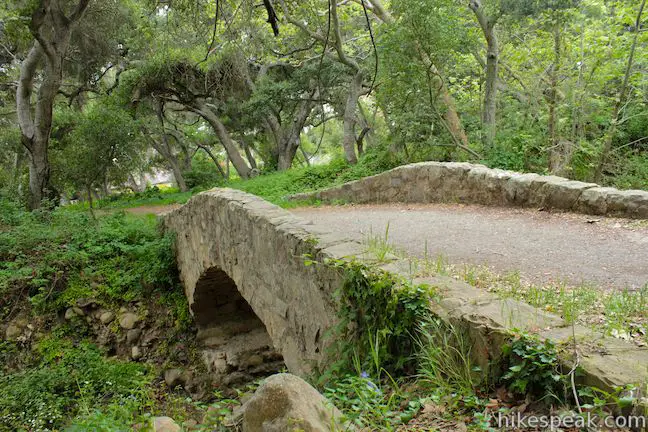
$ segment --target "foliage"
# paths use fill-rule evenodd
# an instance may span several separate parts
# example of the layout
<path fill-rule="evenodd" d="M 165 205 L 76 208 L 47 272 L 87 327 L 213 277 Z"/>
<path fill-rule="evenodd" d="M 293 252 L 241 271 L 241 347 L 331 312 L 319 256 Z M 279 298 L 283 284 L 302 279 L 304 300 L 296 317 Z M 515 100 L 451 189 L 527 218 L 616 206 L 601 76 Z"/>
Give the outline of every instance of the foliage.
<path fill-rule="evenodd" d="M 357 165 L 350 165 L 342 159 L 335 159 L 326 164 L 302 168 L 294 168 L 289 171 L 265 174 L 247 181 L 233 181 L 225 186 L 236 188 L 259 196 L 269 201 L 282 206 L 294 206 L 295 204 L 284 199 L 289 195 L 321 189 L 337 185 L 381 172 L 394 167 L 395 163 L 388 153 L 381 149 L 375 149 L 364 156 Z"/>
<path fill-rule="evenodd" d="M 339 367 L 350 367 L 354 358 L 356 364 L 364 369 L 370 370 L 374 376 L 380 377 L 383 372 L 394 373 L 411 369 L 416 346 L 415 340 L 419 323 L 426 315 L 431 294 L 429 287 L 416 285 L 398 278 L 390 273 L 356 262 L 331 262 L 327 264 L 340 268 L 344 276 L 343 285 L 335 294 L 338 305 L 339 322 L 334 331 L 336 334 L 334 348 L 341 362 Z"/>
<path fill-rule="evenodd" d="M 0 374 L 0 382 L 3 390 L 0 396 L 0 427 L 6 430 L 29 430 L 36 431 L 55 430 L 65 425 L 70 418 L 99 402 L 115 401 L 123 402 L 136 401 L 141 404 L 146 402 L 147 395 L 144 389 L 151 379 L 148 369 L 144 366 L 136 363 L 126 363 L 105 359 L 102 352 L 92 345 L 82 343 L 74 347 L 68 342 L 50 339 L 40 342 L 39 351 L 42 359 L 38 367 L 8 375 Z M 130 404 L 131 413 L 135 412 L 134 404 Z"/>
<path fill-rule="evenodd" d="M 429 316 L 419 323 L 418 358 L 418 369 L 419 378 L 423 384 L 436 391 L 447 393 L 456 392 L 464 396 L 472 395 L 481 383 L 477 374 L 481 371 L 473 364 L 471 354 L 472 343 L 463 330 L 450 324 L 445 323 L 436 317 Z"/>
<path fill-rule="evenodd" d="M 514 336 L 511 341 L 502 347 L 503 360 L 505 372 L 501 377 L 500 381 L 512 392 L 523 395 L 530 393 L 554 398 L 558 401 L 564 400 L 565 376 L 561 373 L 556 346 L 548 339 L 543 341 L 528 335 L 520 334 Z"/>
<path fill-rule="evenodd" d="M 395 383 L 389 383 L 383 386 L 380 382 L 375 382 L 365 371 L 358 374 L 342 376 L 329 384 L 324 390 L 324 394 L 332 404 L 343 411 L 350 422 L 360 429 L 366 428 L 370 430 L 395 431 L 399 425 L 408 422 L 420 408 L 420 404 L 415 401 L 407 401 L 406 397 Z M 401 406 L 405 403 L 405 409 Z"/>
<path fill-rule="evenodd" d="M 125 183 L 129 173 L 141 164 L 139 157 L 139 144 L 137 138 L 137 127 L 129 114 L 110 101 L 103 101 L 103 103 L 92 105 L 80 114 L 68 111 L 65 115 L 59 117 L 59 122 L 54 132 L 56 137 L 60 129 L 60 145 L 56 146 L 53 161 L 55 176 L 61 185 L 70 188 L 73 192 L 79 190 L 86 192 L 90 189 L 101 188 L 110 183 Z"/>
<path fill-rule="evenodd" d="M 0 232 L 0 292 L 3 299 L 0 305 L 0 316 L 7 316 L 14 302 L 21 301 L 23 296 L 27 296 L 38 311 L 55 311 L 73 304 L 79 298 L 93 298 L 102 303 L 136 300 L 146 292 L 154 290 L 168 290 L 175 285 L 174 261 L 171 248 L 172 237 L 159 235 L 154 218 L 140 218 L 120 213 L 101 217 L 95 221 L 87 214 L 60 209 L 50 213 L 21 213 L 13 218 L 13 224 Z"/>

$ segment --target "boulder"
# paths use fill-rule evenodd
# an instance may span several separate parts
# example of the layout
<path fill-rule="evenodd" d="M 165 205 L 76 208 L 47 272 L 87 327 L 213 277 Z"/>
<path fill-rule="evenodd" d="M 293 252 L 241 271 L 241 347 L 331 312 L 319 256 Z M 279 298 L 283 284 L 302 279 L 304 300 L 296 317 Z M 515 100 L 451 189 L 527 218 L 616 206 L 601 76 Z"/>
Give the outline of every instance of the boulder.
<path fill-rule="evenodd" d="M 142 333 L 141 329 L 132 329 L 127 331 L 127 342 L 128 344 L 132 344 L 136 343 L 139 339 Z"/>
<path fill-rule="evenodd" d="M 110 323 L 115 319 L 115 315 L 114 313 L 110 311 L 105 311 L 107 312 L 102 313 L 99 318 L 102 324 L 106 325 Z"/>
<path fill-rule="evenodd" d="M 336 430 L 348 430 L 342 419 L 342 414 L 316 390 L 310 385 L 299 377 L 289 374 L 277 374 L 268 378 L 242 407 L 240 411 L 242 416 L 242 431 L 247 432 L 275 432 L 298 431 L 310 432 Z"/>
<path fill-rule="evenodd" d="M 7 340 L 15 340 L 22 334 L 22 330 L 17 326 L 13 324 L 11 324 L 6 328 L 5 335 Z"/>
<path fill-rule="evenodd" d="M 181 428 L 172 418 L 168 417 L 154 417 L 153 420 L 153 432 L 180 432 Z"/>
<path fill-rule="evenodd" d="M 183 371 L 179 369 L 169 369 L 164 372 L 164 379 L 166 383 L 170 388 L 174 388 L 178 386 L 184 386 L 186 380 L 183 374 Z"/>
<path fill-rule="evenodd" d="M 126 312 L 128 313 L 123 314 L 120 319 L 119 322 L 121 328 L 128 330 L 133 329 L 136 325 L 139 320 L 139 317 L 135 314 L 131 312 Z"/>

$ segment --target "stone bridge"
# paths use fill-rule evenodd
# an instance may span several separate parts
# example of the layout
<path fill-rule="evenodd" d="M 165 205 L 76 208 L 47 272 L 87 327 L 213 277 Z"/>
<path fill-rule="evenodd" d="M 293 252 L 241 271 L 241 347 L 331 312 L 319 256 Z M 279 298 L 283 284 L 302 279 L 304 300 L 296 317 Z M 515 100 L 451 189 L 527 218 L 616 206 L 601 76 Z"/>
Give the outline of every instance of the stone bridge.
<path fill-rule="evenodd" d="M 226 338 L 242 332 L 248 333 L 264 326 L 274 346 L 282 355 L 288 369 L 295 374 L 306 375 L 315 367 L 322 366 L 326 348 L 324 334 L 335 323 L 334 291 L 342 285 L 342 275 L 330 266 L 307 265 L 306 258 L 320 262 L 327 258 L 336 259 L 361 253 L 362 245 L 329 233 L 315 230 L 298 217 L 257 197 L 232 189 L 217 189 L 196 195 L 187 204 L 163 217 L 164 228 L 176 233 L 176 254 L 180 275 L 191 310 L 203 335 L 217 346 Z M 252 339 L 263 345 L 261 336 Z M 254 343 L 248 338 L 243 344 Z"/>
<path fill-rule="evenodd" d="M 336 322 L 335 291 L 343 286 L 344 276 L 337 266 L 323 265 L 328 260 L 357 259 L 410 280 L 416 277 L 408 261 L 393 259 L 380 263 L 367 252 L 365 246 L 334 232 L 335 227 L 325 230 L 253 195 L 230 189 L 215 189 L 195 196 L 184 206 L 163 216 L 164 229 L 176 233 L 176 257 L 187 299 L 199 329 L 199 338 L 214 350 L 207 359 L 210 368 L 223 375 L 242 370 L 254 374 L 265 362 L 282 359 L 291 372 L 304 376 L 323 368 L 335 357 L 328 348 L 330 332 Z M 431 311 L 448 322 L 461 324 L 473 342 L 475 361 L 486 368 L 496 360 L 511 329 L 527 330 L 558 343 L 566 343 L 573 333 L 584 340 L 581 365 L 586 383 L 607 389 L 631 383 L 648 382 L 648 351 L 617 339 L 611 339 L 582 326 L 573 328 L 559 317 L 512 299 L 504 299 L 449 277 L 436 276 L 415 280 L 435 288 L 442 298 L 431 305 Z M 378 196 L 390 198 L 435 199 L 442 189 L 454 192 L 454 198 L 485 200 L 484 196 L 536 203 L 534 196 L 543 196 L 541 204 L 570 203 L 569 208 L 581 208 L 584 193 L 589 190 L 604 196 L 605 212 L 612 210 L 637 218 L 645 215 L 648 194 L 640 192 L 625 193 L 561 180 L 549 179 L 552 186 L 535 176 L 523 177 L 529 186 L 516 185 L 513 193 L 509 184 L 513 176 L 507 172 L 491 173 L 465 164 L 424 164 L 400 168 L 387 173 L 313 195 L 320 199 L 372 199 Z M 487 178 L 478 195 L 468 188 L 478 175 Z M 441 184 L 435 174 L 439 171 L 458 171 Z M 409 181 L 420 191 L 409 190 L 406 186 Z M 593 195 L 592 204 L 600 200 Z"/>

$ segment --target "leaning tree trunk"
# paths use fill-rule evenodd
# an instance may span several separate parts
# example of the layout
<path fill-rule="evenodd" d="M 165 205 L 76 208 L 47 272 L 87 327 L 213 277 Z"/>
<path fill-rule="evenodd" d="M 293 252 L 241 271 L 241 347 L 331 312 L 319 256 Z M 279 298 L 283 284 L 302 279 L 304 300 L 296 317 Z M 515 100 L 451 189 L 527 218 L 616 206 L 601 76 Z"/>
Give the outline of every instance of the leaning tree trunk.
<path fill-rule="evenodd" d="M 184 178 L 183 171 L 181 167 L 177 158 L 167 158 L 172 170 L 175 179 L 179 189 L 181 192 L 185 192 L 189 190 L 189 189 Z"/>
<path fill-rule="evenodd" d="M 357 164 L 357 157 L 355 149 L 356 143 L 355 130 L 356 116 L 356 112 L 361 91 L 362 91 L 363 73 L 360 71 L 357 71 L 349 85 L 348 94 L 343 117 L 343 146 L 346 160 L 351 164 Z"/>
<path fill-rule="evenodd" d="M 226 151 L 229 159 L 232 163 L 237 172 L 241 178 L 246 179 L 251 176 L 251 169 L 241 155 L 234 140 L 230 136 L 227 130 L 218 117 L 218 116 L 207 107 L 205 103 L 196 101 L 191 108 L 208 122 L 215 132 Z"/>

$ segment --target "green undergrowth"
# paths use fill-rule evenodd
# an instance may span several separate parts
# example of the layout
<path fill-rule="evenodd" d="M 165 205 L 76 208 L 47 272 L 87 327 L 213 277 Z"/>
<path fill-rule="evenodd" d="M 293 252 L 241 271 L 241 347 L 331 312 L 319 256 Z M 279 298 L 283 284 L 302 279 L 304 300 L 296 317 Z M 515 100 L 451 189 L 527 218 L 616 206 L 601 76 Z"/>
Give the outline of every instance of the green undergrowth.
<path fill-rule="evenodd" d="M 141 364 L 107 359 L 102 351 L 90 343 L 80 343 L 75 346 L 67 339 L 49 338 L 41 341 L 37 347 L 35 365 L 22 371 L 7 374 L 0 372 L 0 431 L 38 431 L 59 430 L 66 425 L 71 430 L 89 430 L 82 427 L 92 417 L 109 420 L 112 428 L 100 429 L 98 424 L 93 424 L 94 430 L 126 430 L 149 401 L 150 393 L 148 386 L 153 378 L 150 368 Z"/>
<path fill-rule="evenodd" d="M 275 204 L 285 207 L 293 207 L 304 204 L 287 200 L 288 196 L 299 193 L 309 192 L 343 184 L 347 182 L 376 174 L 395 167 L 397 162 L 382 153 L 366 154 L 356 165 L 350 165 L 342 159 L 335 159 L 327 164 L 301 168 L 296 168 L 286 171 L 264 174 L 249 180 L 240 180 L 229 182 L 225 186 L 235 188 L 261 197 Z M 315 202 L 308 202 L 307 204 L 318 204 Z"/>
<path fill-rule="evenodd" d="M 337 158 L 325 164 L 294 168 L 284 171 L 262 172 L 259 176 L 245 180 L 234 178 L 228 181 L 223 180 L 200 185 L 187 192 L 180 192 L 176 188 L 160 189 L 152 187 L 143 192 L 134 193 L 126 192 L 114 195 L 96 202 L 96 207 L 102 209 L 120 209 L 144 206 L 176 204 L 185 204 L 192 195 L 214 187 L 228 187 L 241 190 L 261 197 L 275 204 L 285 207 L 293 207 L 306 204 L 318 204 L 314 201 L 302 202 L 296 202 L 285 199 L 290 195 L 313 191 L 342 184 L 347 182 L 376 174 L 396 167 L 400 161 L 396 159 L 390 153 L 377 150 L 365 154 L 356 165 L 350 165 L 343 159 Z M 87 202 L 67 206 L 73 209 L 88 209 Z"/>
<path fill-rule="evenodd" d="M 103 199 L 98 200 L 92 205 L 98 209 L 121 209 L 145 206 L 154 205 L 183 204 L 187 202 L 193 194 L 200 192 L 205 189 L 199 187 L 183 193 L 176 188 L 171 188 L 161 189 L 156 186 L 152 186 L 141 192 L 126 192 L 115 194 Z M 89 203 L 86 201 L 65 206 L 71 210 L 85 210 L 89 209 Z"/>
<path fill-rule="evenodd" d="M 136 301 L 151 291 L 172 292 L 176 286 L 174 260 L 171 247 L 172 237 L 161 235 L 154 217 L 138 217 L 120 213 L 103 216 L 95 220 L 86 212 L 59 209 L 52 212 L 17 213 L 4 215 L 0 227 L 0 318 L 4 318 L 17 311 L 25 298 L 37 313 L 54 312 L 75 304 L 78 299 L 91 298 L 106 305 L 127 301 Z"/>
<path fill-rule="evenodd" d="M 569 323 L 579 323 L 595 327 L 614 337 L 626 340 L 633 340 L 639 343 L 648 343 L 648 285 L 635 290 L 606 290 L 587 284 L 572 286 L 561 282 L 540 284 L 524 281 L 518 272 L 499 274 L 484 266 L 455 266 L 448 264 L 446 258 L 438 257 L 432 261 L 436 263 L 441 262 L 442 272 L 462 279 L 472 285 L 486 290 L 504 298 L 512 298 L 523 301 L 535 307 L 560 315 Z M 440 267 L 434 263 L 433 267 Z"/>

